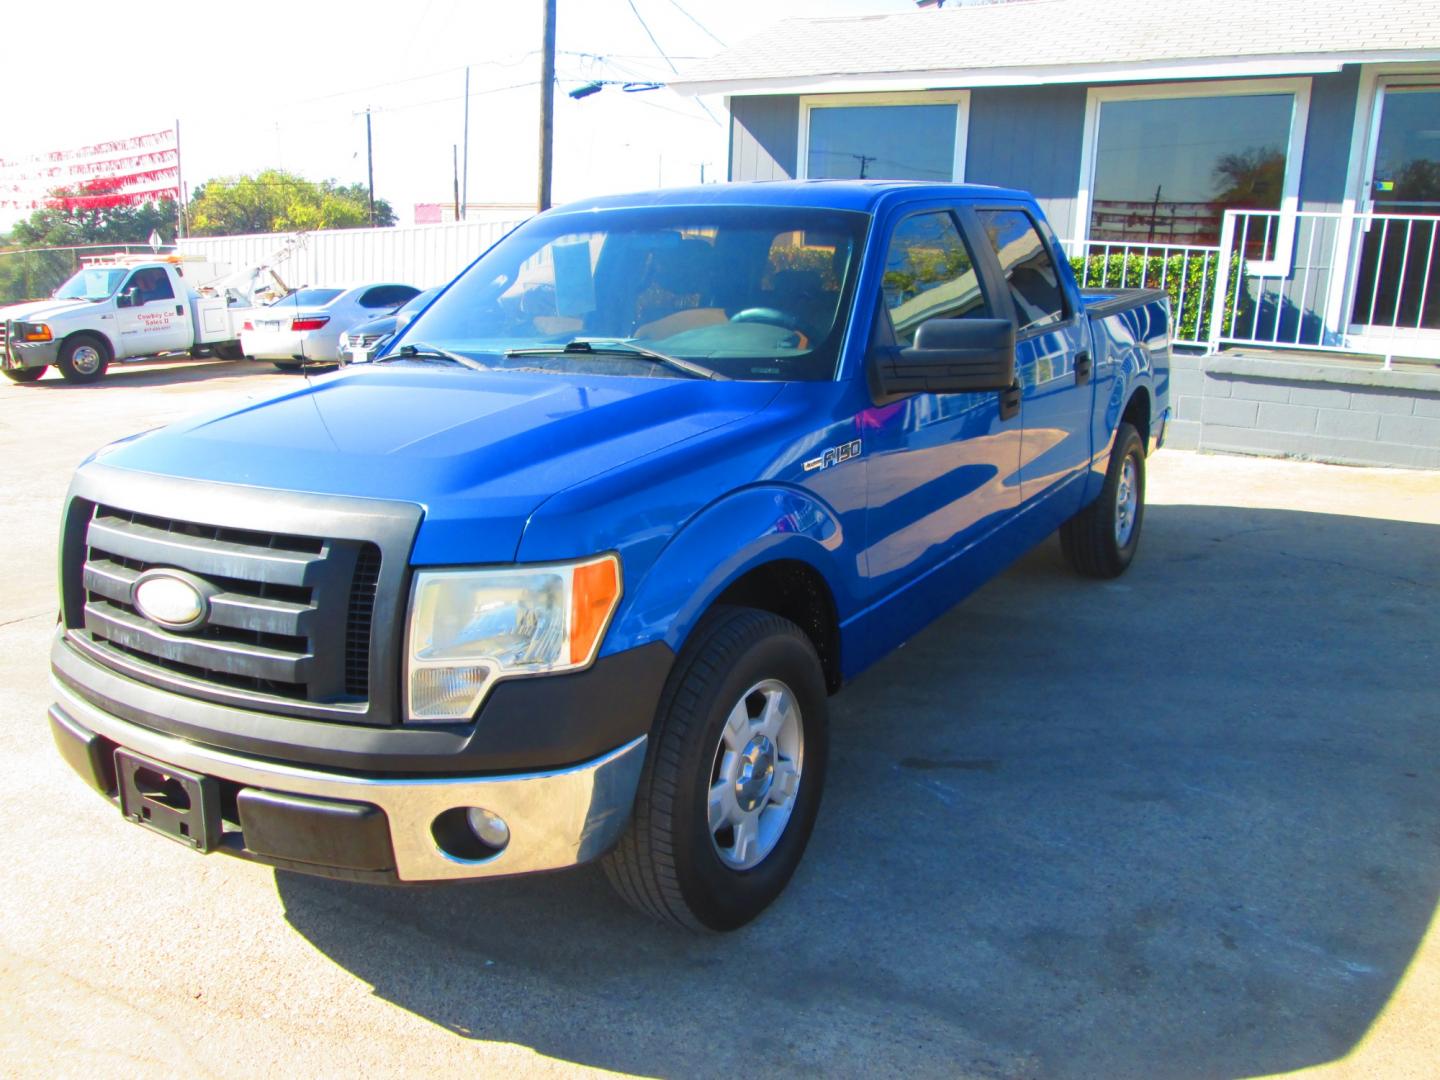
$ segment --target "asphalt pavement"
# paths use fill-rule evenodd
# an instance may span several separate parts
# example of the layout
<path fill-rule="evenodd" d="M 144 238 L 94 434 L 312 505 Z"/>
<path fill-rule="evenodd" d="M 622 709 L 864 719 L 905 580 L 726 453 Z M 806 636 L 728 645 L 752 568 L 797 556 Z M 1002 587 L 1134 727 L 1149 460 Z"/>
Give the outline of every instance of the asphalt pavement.
<path fill-rule="evenodd" d="M 806 860 L 782 899 L 753 925 L 729 936 L 687 936 L 645 921 L 612 896 L 597 868 L 502 882 L 398 890 L 331 882 L 193 852 L 130 825 L 63 766 L 47 733 L 47 650 L 55 619 L 55 527 L 71 469 L 103 442 L 189 414 L 291 389 L 298 381 L 256 363 L 173 363 L 120 367 L 95 387 L 0 385 L 0 538 L 0 867 L 0 1075 L 169 1074 L 198 1076 L 567 1073 L 588 1069 L 670 1076 L 1220 1077 L 1315 1068 L 1343 1075 L 1436 1076 L 1440 1054 L 1440 475 L 1162 452 L 1152 459 L 1145 535 L 1132 571 L 1112 584 L 1073 577 L 1052 539 L 834 699 L 830 783 Z"/>

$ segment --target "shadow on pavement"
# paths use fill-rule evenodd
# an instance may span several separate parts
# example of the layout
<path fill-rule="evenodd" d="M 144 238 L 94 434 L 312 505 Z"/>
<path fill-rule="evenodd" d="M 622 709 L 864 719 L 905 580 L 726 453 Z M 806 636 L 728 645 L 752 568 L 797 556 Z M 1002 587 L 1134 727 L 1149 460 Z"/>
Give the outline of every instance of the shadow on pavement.
<path fill-rule="evenodd" d="M 108 387 L 146 387 L 174 385 L 257 374 L 281 375 L 268 361 L 228 361 L 208 358 L 200 359 L 178 357 L 173 359 L 148 360 L 134 364 L 117 363 L 110 366 L 102 378 L 90 384 L 70 384 L 52 370 L 36 383 L 14 384 L 16 390 L 35 392 L 53 391 L 71 393 L 103 390 Z"/>
<path fill-rule="evenodd" d="M 642 1074 L 788 1073 L 1103 1076 L 1256 1075 L 1328 1061 L 1349 1051 L 1380 1012 L 1421 939 L 1440 893 L 1440 730 L 1433 717 L 1440 530 L 1428 526 L 1319 514 L 1189 506 L 1150 506 L 1141 556 L 1126 578 L 1101 584 L 1072 577 L 1052 540 L 834 699 L 833 761 L 824 808 L 806 859 L 786 895 L 757 923 L 728 937 L 689 937 L 648 923 L 614 899 L 596 868 L 545 877 L 426 889 L 381 889 L 277 873 L 277 887 L 292 926 L 382 998 L 465 1037 L 523 1044 L 554 1058 Z"/>

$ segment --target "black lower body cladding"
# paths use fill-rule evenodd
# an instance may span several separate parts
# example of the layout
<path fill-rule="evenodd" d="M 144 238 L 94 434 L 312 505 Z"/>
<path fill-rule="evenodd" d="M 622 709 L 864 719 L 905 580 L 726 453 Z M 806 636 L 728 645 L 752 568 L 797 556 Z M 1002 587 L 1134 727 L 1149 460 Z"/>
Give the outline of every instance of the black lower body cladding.
<path fill-rule="evenodd" d="M 468 775 L 551 769 L 593 759 L 650 731 L 661 692 L 675 659 L 669 647 L 659 642 L 603 657 L 584 672 L 501 681 L 493 688 L 475 720 L 467 724 L 379 726 L 308 721 L 188 698 L 131 680 L 92 661 L 68 644 L 61 630 L 53 642 L 51 659 L 54 678 L 76 695 L 120 719 L 198 744 L 267 760 L 375 776 L 429 774 Z"/>

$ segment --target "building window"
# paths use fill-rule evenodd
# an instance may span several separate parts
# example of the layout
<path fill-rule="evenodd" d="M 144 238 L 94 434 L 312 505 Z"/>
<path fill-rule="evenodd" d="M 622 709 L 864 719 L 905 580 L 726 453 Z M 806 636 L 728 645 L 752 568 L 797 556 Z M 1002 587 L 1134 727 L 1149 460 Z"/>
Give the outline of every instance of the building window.
<path fill-rule="evenodd" d="M 1163 88 L 1126 88 L 1091 91 L 1094 110 L 1088 237 L 1093 241 L 1190 245 L 1218 244 L 1224 210 L 1281 210 L 1300 166 L 1297 133 L 1303 131 L 1303 118 L 1297 123 L 1299 91 L 1281 86 L 1250 86 L 1239 92 L 1218 92 L 1216 84 L 1167 94 Z"/>
<path fill-rule="evenodd" d="M 967 95 L 960 92 L 914 95 L 825 95 L 801 99 L 801 160 L 804 178 L 855 179 L 901 179 L 948 182 L 963 178 L 963 154 Z"/>

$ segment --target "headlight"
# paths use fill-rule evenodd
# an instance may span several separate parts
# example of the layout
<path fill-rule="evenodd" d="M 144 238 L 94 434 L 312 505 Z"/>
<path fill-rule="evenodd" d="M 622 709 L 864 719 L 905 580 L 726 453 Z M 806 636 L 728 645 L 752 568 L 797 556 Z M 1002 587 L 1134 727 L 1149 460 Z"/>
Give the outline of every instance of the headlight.
<path fill-rule="evenodd" d="M 415 576 L 411 594 L 407 646 L 407 716 L 414 723 L 470 719 L 492 684 L 501 678 L 578 670 L 591 665 L 621 594 L 620 567 L 614 554 L 573 563 L 471 570 L 419 571 Z"/>
<path fill-rule="evenodd" d="M 52 340 L 52 333 L 47 324 L 41 324 L 20 322 L 15 324 L 16 336 L 23 342 L 48 342 Z"/>

